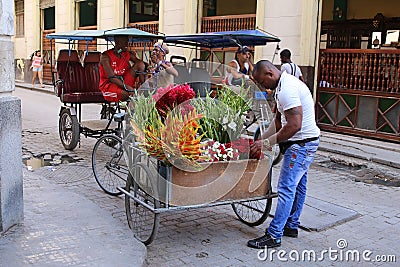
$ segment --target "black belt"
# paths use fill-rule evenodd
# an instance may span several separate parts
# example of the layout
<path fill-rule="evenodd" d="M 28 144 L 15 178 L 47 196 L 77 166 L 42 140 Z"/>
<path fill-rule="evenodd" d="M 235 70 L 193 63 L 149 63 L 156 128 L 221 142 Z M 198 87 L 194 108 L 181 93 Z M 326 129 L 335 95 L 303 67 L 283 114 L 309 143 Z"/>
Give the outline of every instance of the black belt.
<path fill-rule="evenodd" d="M 305 146 L 306 143 L 317 140 L 320 138 L 318 137 L 311 137 L 313 138 L 308 138 L 300 140 L 288 141 L 280 143 L 279 142 L 279 147 L 282 154 L 284 154 L 288 148 L 295 144 L 297 144 L 301 146 L 301 147 Z"/>

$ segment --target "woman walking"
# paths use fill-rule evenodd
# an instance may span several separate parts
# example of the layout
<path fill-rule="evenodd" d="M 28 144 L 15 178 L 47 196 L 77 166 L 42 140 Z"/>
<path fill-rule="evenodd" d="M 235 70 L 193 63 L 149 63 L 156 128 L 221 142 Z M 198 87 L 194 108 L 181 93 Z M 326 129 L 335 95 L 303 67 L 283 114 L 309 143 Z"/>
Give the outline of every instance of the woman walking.
<path fill-rule="evenodd" d="M 42 63 L 41 52 L 42 51 L 38 50 L 34 52 L 31 58 L 32 63 L 31 67 L 33 72 L 32 83 L 32 87 L 34 87 L 36 77 L 38 76 L 40 83 L 40 85 L 43 89 L 44 85 L 43 86 L 42 72 L 43 68 Z"/>

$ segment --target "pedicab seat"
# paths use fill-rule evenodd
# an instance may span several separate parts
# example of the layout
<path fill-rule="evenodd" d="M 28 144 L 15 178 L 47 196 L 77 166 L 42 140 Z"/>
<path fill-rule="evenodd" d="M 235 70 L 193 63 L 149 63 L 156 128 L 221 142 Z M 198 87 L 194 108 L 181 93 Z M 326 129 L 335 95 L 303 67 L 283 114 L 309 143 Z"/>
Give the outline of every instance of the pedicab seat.
<path fill-rule="evenodd" d="M 204 65 L 205 63 L 200 60 L 196 59 L 193 59 L 190 71 L 189 84 L 192 87 L 196 94 L 196 96 L 204 97 L 211 92 L 211 79 L 210 74 Z"/>
<path fill-rule="evenodd" d="M 97 58 L 97 53 L 91 54 L 90 55 L 87 60 L 87 67 L 82 66 L 78 54 L 76 50 L 70 50 L 64 49 L 59 52 L 57 60 L 57 67 L 56 67 L 59 79 L 57 82 L 57 91 L 61 101 L 65 103 L 104 103 L 105 101 L 101 92 L 98 87 L 99 76 L 98 69 L 99 55 Z"/>
<path fill-rule="evenodd" d="M 188 69 L 186 63 L 186 58 L 181 56 L 171 56 L 171 58 L 170 59 L 178 73 L 178 76 L 174 78 L 174 82 L 177 84 L 181 84 L 188 83 L 190 78 L 189 70 Z M 175 60 L 178 60 L 182 62 L 182 63 L 175 62 Z"/>
<path fill-rule="evenodd" d="M 100 77 L 99 74 L 99 67 L 101 52 L 97 51 L 89 51 L 85 56 L 83 62 L 84 70 L 86 79 L 85 80 L 86 84 L 85 87 L 88 98 L 94 101 L 99 102 L 105 102 L 103 95 L 99 88 Z"/>

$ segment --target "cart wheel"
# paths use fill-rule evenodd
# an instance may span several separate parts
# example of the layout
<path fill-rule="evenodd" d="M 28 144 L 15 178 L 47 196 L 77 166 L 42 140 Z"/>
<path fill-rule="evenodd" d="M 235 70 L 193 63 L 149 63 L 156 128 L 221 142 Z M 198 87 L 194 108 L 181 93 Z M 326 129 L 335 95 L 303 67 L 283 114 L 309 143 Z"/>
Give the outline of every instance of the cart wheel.
<path fill-rule="evenodd" d="M 69 150 L 73 150 L 77 145 L 79 141 L 79 137 L 80 131 L 79 125 L 76 115 L 72 116 L 69 109 L 63 109 L 61 112 L 59 120 L 59 135 L 62 143 L 65 149 Z"/>
<path fill-rule="evenodd" d="M 146 245 L 149 245 L 154 239 L 158 230 L 159 224 L 159 213 L 156 213 L 128 196 L 125 196 L 125 206 L 128 224 L 137 239 L 142 242 Z M 129 174 L 126 186 L 126 190 L 135 196 L 141 201 L 153 208 L 156 209 L 160 207 L 160 202 L 155 198 L 151 195 L 147 193 L 139 187 L 130 174 Z M 135 168 L 139 168 L 140 174 L 140 179 L 142 180 L 146 179 L 146 181 L 150 182 L 150 171 L 146 166 L 139 163 Z"/>
<path fill-rule="evenodd" d="M 123 187 L 126 182 L 125 178 L 126 178 L 129 172 L 127 165 L 123 156 L 123 151 L 122 142 L 120 138 L 114 135 L 104 135 L 98 139 L 94 147 L 92 154 L 92 169 L 96 180 L 98 184 L 102 189 L 106 193 L 114 196 L 122 194 L 116 187 Z"/>
<path fill-rule="evenodd" d="M 270 212 L 272 203 L 272 197 L 267 199 L 248 201 L 237 203 L 231 203 L 234 212 L 238 217 L 240 221 L 241 221 L 247 225 L 252 226 L 257 226 L 263 223 L 267 218 Z M 271 172 L 268 173 L 268 179 L 272 178 Z"/>

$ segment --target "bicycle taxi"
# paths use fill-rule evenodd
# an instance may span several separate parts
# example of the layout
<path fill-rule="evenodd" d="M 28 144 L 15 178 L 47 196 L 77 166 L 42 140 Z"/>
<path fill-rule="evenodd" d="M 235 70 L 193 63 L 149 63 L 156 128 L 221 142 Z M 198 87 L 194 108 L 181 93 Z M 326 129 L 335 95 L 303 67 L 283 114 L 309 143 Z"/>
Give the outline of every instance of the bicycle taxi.
<path fill-rule="evenodd" d="M 164 36 L 157 35 L 132 28 L 126 28 L 122 29 L 102 30 L 76 30 L 65 32 L 48 34 L 46 38 L 50 39 L 51 47 L 52 52 L 55 43 L 68 45 L 68 49 L 61 49 L 58 53 L 57 59 L 53 63 L 53 55 L 50 55 L 51 60 L 52 78 L 55 93 L 63 104 L 60 110 L 59 117 L 59 131 L 60 139 L 65 149 L 72 150 L 77 146 L 80 141 L 80 133 L 87 137 L 91 137 L 98 138 L 106 134 L 118 134 L 120 126 L 113 123 L 110 105 L 117 104 L 108 102 L 104 98 L 102 93 L 99 89 L 99 64 L 101 52 L 97 51 L 88 51 L 88 48 L 92 41 L 103 40 L 102 44 L 99 43 L 95 45 L 105 45 L 107 50 L 113 43 L 113 37 L 116 35 L 125 35 L 130 37 L 130 43 L 141 43 L 145 44 L 160 39 L 164 39 Z M 82 121 L 82 104 L 90 104 L 102 104 L 102 115 L 101 120 Z M 84 43 L 86 48 L 82 55 L 73 47 L 77 46 L 79 41 Z"/>
<path fill-rule="evenodd" d="M 152 34 L 133 28 L 123 28 L 125 29 L 102 30 L 78 30 L 49 34 L 45 37 L 51 40 L 51 52 L 56 42 L 60 44 L 68 45 L 68 49 L 60 49 L 54 65 L 51 59 L 53 85 L 55 93 L 63 104 L 59 113 L 59 133 L 60 139 L 65 149 L 72 150 L 80 143 L 80 134 L 89 137 L 97 138 L 92 154 L 92 167 L 95 178 L 100 187 L 107 193 L 111 195 L 118 195 L 122 193 L 116 188 L 125 184 L 128 173 L 128 168 L 123 158 L 121 134 L 124 116 L 119 103 L 111 103 L 105 100 L 99 88 L 99 66 L 101 51 L 88 51 L 88 47 L 95 41 L 97 45 L 104 45 L 107 49 L 113 47 L 113 36 L 122 35 L 129 36 L 129 41 L 131 45 L 138 43 L 144 46 L 150 43 L 164 38 L 164 36 Z M 83 105 L 98 104 L 101 117 L 95 120 L 82 120 Z M 76 49 L 79 41 L 87 47 L 81 56 Z M 102 40 L 101 44 L 96 42 Z"/>
<path fill-rule="evenodd" d="M 256 93 L 242 87 L 236 88 L 213 83 L 215 73 L 224 74 L 227 68 L 219 64 L 213 64 L 206 61 L 195 60 L 190 63 L 173 65 L 179 71 L 174 83 L 166 87 L 157 87 L 149 96 L 139 95 L 131 101 L 126 118 L 126 126 L 123 132 L 123 149 L 129 172 L 125 185 L 117 188 L 125 194 L 125 206 L 128 223 L 136 238 L 147 245 L 153 241 L 158 230 L 160 217 L 162 213 L 189 209 L 222 205 L 231 205 L 239 220 L 250 226 L 262 224 L 269 215 L 273 199 L 278 195 L 271 190 L 271 174 L 273 162 L 276 156 L 276 147 L 271 151 L 265 151 L 257 158 L 249 158 L 249 145 L 254 137 L 244 135 L 246 129 L 244 118 L 248 110 L 254 108 L 252 98 Z M 280 42 L 277 37 L 258 30 L 221 32 L 198 34 L 167 36 L 165 42 L 171 45 L 195 47 L 197 53 L 199 47 L 210 49 L 217 48 L 229 48 L 243 46 L 265 45 L 269 42 Z M 270 114 L 269 110 L 261 114 L 260 126 L 273 117 L 265 118 L 263 114 Z M 151 88 L 158 80 L 150 80 L 141 87 Z M 209 96 L 212 88 L 216 89 L 216 99 Z M 185 57 L 175 57 L 185 62 Z"/>

